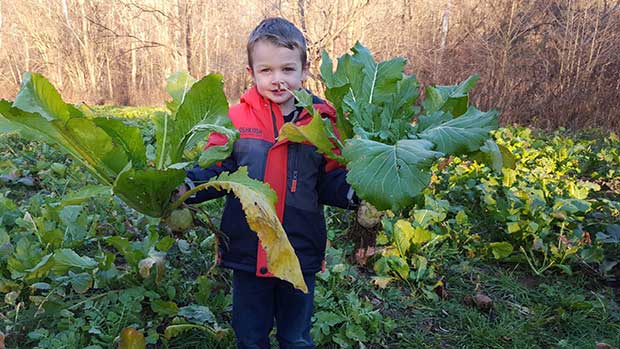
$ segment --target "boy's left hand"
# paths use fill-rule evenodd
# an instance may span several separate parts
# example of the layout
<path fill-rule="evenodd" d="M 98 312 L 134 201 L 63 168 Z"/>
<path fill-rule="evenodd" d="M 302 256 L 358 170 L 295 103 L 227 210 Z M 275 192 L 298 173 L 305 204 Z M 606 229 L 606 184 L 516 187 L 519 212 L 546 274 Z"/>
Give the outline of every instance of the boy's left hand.
<path fill-rule="evenodd" d="M 171 198 L 171 201 L 174 202 L 180 199 L 188 190 L 187 186 L 184 184 L 183 184 L 176 188 L 176 189 Z"/>

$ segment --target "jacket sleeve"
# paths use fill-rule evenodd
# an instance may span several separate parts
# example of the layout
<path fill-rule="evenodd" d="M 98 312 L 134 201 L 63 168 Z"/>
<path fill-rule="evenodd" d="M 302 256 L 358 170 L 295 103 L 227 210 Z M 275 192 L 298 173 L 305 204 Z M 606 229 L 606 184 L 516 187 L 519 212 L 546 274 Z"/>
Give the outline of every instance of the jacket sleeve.
<path fill-rule="evenodd" d="M 347 171 L 340 164 L 335 161 L 327 158 L 324 165 L 319 173 L 318 186 L 319 203 L 322 204 L 348 209 L 355 209 L 359 205 L 359 201 L 352 188 L 346 181 Z"/>
<path fill-rule="evenodd" d="M 319 174 L 318 185 L 319 203 L 347 209 L 356 209 L 360 201 L 355 194 L 354 190 L 346 181 L 347 170 L 336 161 L 324 156 L 323 166 Z M 340 137 L 339 133 L 335 126 L 335 119 L 331 118 L 332 123 L 334 127 L 334 132 L 339 139 Z M 334 150 L 337 154 L 340 154 L 340 149 L 335 147 Z"/>
<path fill-rule="evenodd" d="M 186 184 L 190 189 L 201 184 L 205 183 L 211 179 L 218 176 L 223 172 L 233 172 L 237 170 L 238 166 L 233 156 L 231 155 L 225 160 L 207 168 L 202 168 L 196 164 L 192 169 L 186 171 Z M 185 201 L 190 204 L 198 203 L 226 195 L 226 191 L 218 190 L 214 188 L 210 188 L 198 192 Z M 212 146 L 222 145 L 226 143 L 226 137 L 218 133 L 212 133 L 209 137 L 208 143 L 205 148 Z"/>

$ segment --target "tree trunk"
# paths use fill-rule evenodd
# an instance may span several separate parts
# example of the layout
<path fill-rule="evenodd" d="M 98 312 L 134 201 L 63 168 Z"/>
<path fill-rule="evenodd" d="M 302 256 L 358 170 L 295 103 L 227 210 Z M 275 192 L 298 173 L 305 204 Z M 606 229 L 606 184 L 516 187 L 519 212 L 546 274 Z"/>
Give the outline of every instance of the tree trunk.
<path fill-rule="evenodd" d="M 204 9 L 204 22 L 203 26 L 204 44 L 204 63 L 205 61 L 204 69 L 205 69 L 204 73 L 208 75 L 211 69 L 210 64 L 210 49 L 209 28 L 210 24 L 209 7 L 207 4 Z"/>
<path fill-rule="evenodd" d="M 440 76 L 435 76 L 436 81 L 442 78 L 440 74 L 442 70 L 443 63 L 445 58 L 449 29 L 449 21 L 450 15 L 452 8 L 452 0 L 448 0 L 442 16 L 441 29 L 440 44 L 438 56 L 435 69 L 434 70 L 434 74 L 438 74 Z"/>
<path fill-rule="evenodd" d="M 82 31 L 82 40 L 83 54 L 84 56 L 87 75 L 87 79 L 89 83 L 89 90 L 91 94 L 97 94 L 97 85 L 96 62 L 96 56 L 94 51 L 91 45 L 89 33 L 89 26 L 86 14 L 85 1 L 81 0 L 80 4 Z"/>

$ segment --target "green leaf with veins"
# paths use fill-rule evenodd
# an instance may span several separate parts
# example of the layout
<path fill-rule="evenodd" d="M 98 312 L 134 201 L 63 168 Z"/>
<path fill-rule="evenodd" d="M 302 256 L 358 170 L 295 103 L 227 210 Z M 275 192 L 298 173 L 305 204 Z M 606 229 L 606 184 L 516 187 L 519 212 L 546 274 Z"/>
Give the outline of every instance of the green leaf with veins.
<path fill-rule="evenodd" d="M 75 112 L 81 113 L 63 101 L 59 93 L 49 81 L 41 75 L 36 73 L 25 72 L 22 77 L 22 81 L 19 92 L 12 106 L 30 113 L 37 113 L 45 119 L 49 121 L 57 119 L 67 120 Z"/>
<path fill-rule="evenodd" d="M 228 103 L 223 90 L 223 77 L 218 74 L 210 74 L 193 84 L 191 88 L 185 95 L 185 97 L 173 119 L 174 120 L 172 130 L 169 134 L 171 148 L 170 151 L 170 159 L 171 163 L 180 162 L 188 140 L 191 138 L 191 130 L 198 124 L 209 124 L 220 122 L 222 126 L 227 126 L 232 127 L 232 123 L 222 121 L 227 118 L 228 110 Z"/>
<path fill-rule="evenodd" d="M 498 112 L 494 111 L 482 112 L 474 107 L 470 107 L 467 112 L 459 117 L 437 124 L 426 129 L 417 135 L 421 138 L 428 140 L 435 144 L 436 150 L 445 154 L 454 155 L 459 155 L 475 151 L 479 149 L 489 137 L 489 131 L 498 128 Z"/>
<path fill-rule="evenodd" d="M 117 172 L 125 166 L 127 161 L 125 153 L 117 149 L 111 137 L 101 129 L 97 127 L 91 119 L 73 118 L 66 121 L 59 119 L 49 121 L 37 113 L 30 113 L 10 106 L 10 102 L 3 100 L 0 103 L 0 114 L 7 119 L 28 128 L 30 132 L 36 132 L 45 142 L 58 144 L 66 152 L 70 154 L 76 159 L 87 169 L 105 184 L 111 185 Z"/>
<path fill-rule="evenodd" d="M 403 58 L 399 57 L 386 61 L 376 63 L 369 50 L 358 42 L 352 49 L 354 60 L 363 66 L 363 82 L 361 88 L 357 94 L 359 96 L 358 100 L 362 100 L 369 104 L 380 104 L 386 102 L 392 95 L 396 89 L 397 84 L 403 77 L 404 66 L 407 61 Z"/>
<path fill-rule="evenodd" d="M 113 192 L 121 198 L 129 206 L 143 213 L 153 217 L 161 217 L 166 211 L 170 204 L 170 200 L 172 193 L 178 186 L 182 184 L 185 178 L 185 171 L 181 169 L 174 169 L 158 170 L 153 168 L 139 169 L 128 167 L 118 175 L 113 187 Z"/>
<path fill-rule="evenodd" d="M 348 170 L 347 180 L 353 187 L 359 197 L 370 202 L 380 210 L 390 209 L 397 210 L 412 205 L 414 196 L 418 194 L 429 184 L 431 175 L 430 168 L 436 158 L 443 156 L 443 154 L 432 150 L 433 143 L 423 140 L 402 140 L 393 145 L 389 145 L 369 140 L 353 139 L 347 141 L 342 155 L 350 161 L 347 166 Z"/>
<path fill-rule="evenodd" d="M 429 114 L 438 111 L 450 112 L 455 118 L 467 112 L 469 99 L 468 94 L 475 86 L 480 77 L 477 73 L 462 82 L 458 85 L 452 86 L 428 86 L 426 89 L 426 99 L 423 103 L 424 111 L 425 114 Z"/>
<path fill-rule="evenodd" d="M 121 147 L 131 162 L 133 167 L 140 169 L 146 167 L 146 148 L 139 128 L 134 126 L 127 125 L 121 119 L 99 118 L 93 118 L 94 121 L 97 126 L 105 131 L 112 139 L 116 145 Z"/>
<path fill-rule="evenodd" d="M 77 270 L 81 271 L 94 269 L 98 264 L 95 260 L 87 256 L 80 256 L 74 251 L 70 249 L 62 249 L 55 251 L 53 257 L 54 261 L 53 270 L 56 274 L 62 275 L 66 274 L 70 270 Z"/>
<path fill-rule="evenodd" d="M 188 72 L 184 71 L 180 71 L 173 74 L 166 79 L 167 84 L 165 89 L 172 98 L 172 101 L 165 102 L 168 108 L 172 114 L 176 113 L 179 107 L 183 102 L 187 93 L 191 88 L 196 81 Z"/>

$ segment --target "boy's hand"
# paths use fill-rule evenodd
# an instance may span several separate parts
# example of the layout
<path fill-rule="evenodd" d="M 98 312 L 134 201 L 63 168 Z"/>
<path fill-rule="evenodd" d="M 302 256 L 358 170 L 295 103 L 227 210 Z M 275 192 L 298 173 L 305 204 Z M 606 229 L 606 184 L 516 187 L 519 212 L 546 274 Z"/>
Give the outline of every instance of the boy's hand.
<path fill-rule="evenodd" d="M 360 225 L 367 229 L 371 229 L 380 223 L 381 219 L 385 212 L 378 210 L 371 204 L 366 201 L 362 201 L 362 202 L 357 212 L 357 220 Z"/>
<path fill-rule="evenodd" d="M 188 190 L 187 186 L 184 184 L 182 184 L 176 189 L 171 198 L 171 201 L 174 202 L 180 199 Z"/>

